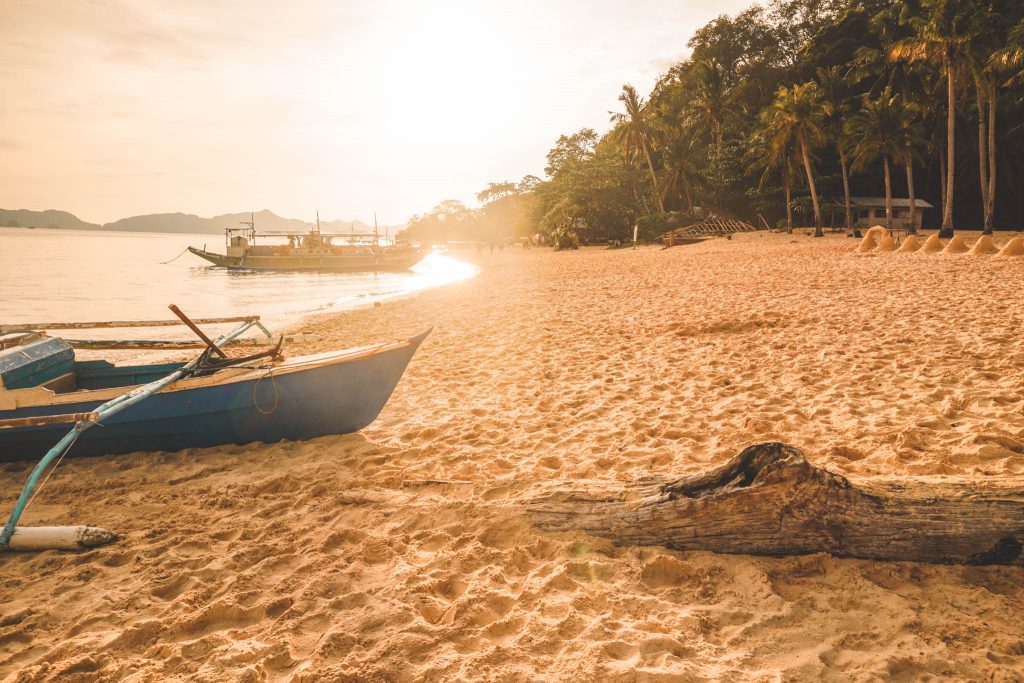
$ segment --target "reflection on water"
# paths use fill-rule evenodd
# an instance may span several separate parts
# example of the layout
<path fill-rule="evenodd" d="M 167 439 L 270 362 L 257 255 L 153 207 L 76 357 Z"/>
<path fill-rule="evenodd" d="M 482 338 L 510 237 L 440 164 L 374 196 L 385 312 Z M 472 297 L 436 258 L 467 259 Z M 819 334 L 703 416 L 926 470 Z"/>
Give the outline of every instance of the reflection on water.
<path fill-rule="evenodd" d="M 209 235 L 184 235 L 0 228 L 0 323 L 157 319 L 171 318 L 166 306 L 174 302 L 193 318 L 258 314 L 273 330 L 311 313 L 349 309 L 469 278 L 478 271 L 475 266 L 439 253 L 430 253 L 408 273 L 333 273 L 233 271 L 212 267 L 187 253 L 166 264 L 187 246 L 218 245 L 220 237 Z M 118 330 L 118 336 L 142 338 L 188 338 L 191 332 L 176 328 Z M 75 331 L 75 337 L 111 337 L 110 331 Z"/>

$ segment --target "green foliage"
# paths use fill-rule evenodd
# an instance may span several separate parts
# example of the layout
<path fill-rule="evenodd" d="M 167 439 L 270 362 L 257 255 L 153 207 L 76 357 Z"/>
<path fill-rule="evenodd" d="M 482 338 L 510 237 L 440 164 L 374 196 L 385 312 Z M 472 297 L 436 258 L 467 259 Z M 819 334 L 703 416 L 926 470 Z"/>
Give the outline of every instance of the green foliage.
<path fill-rule="evenodd" d="M 636 223 L 638 236 L 638 240 L 642 242 L 652 242 L 656 240 L 663 234 L 674 227 L 666 214 L 659 213 L 643 216 L 637 219 Z"/>
<path fill-rule="evenodd" d="M 686 210 L 692 216 L 721 211 L 757 222 L 823 221 L 825 213 L 846 225 L 846 195 L 879 195 L 886 160 L 901 171 L 889 174 L 893 196 L 908 196 L 905 177 L 919 177 L 917 197 L 941 205 L 946 161 L 955 161 L 955 186 L 946 213 L 952 222 L 954 196 L 957 220 L 980 225 L 983 205 L 988 226 L 992 210 L 978 189 L 998 167 L 1000 188 L 1019 185 L 1024 176 L 1024 83 L 1024 3 L 1017 0 L 768 0 L 732 16 L 722 15 L 696 31 L 689 41 L 690 56 L 667 69 L 646 98 L 627 84 L 619 94 L 620 111 L 612 114 L 612 127 L 605 135 L 589 128 L 559 137 L 547 156 L 544 179 L 525 178 L 519 183 L 493 183 L 479 194 L 480 210 L 443 204 L 410 224 L 410 231 L 423 234 L 483 236 L 542 233 L 558 245 L 631 239 L 634 223 L 646 239 L 668 226 L 658 215 Z M 1024 221 L 1024 195 L 1004 193 L 994 210 L 1006 224 Z M 974 135 L 989 126 L 991 160 L 985 164 L 985 135 Z M 956 145 L 947 140 L 947 129 L 956 131 Z M 951 86 L 954 105 L 947 108 Z"/>
<path fill-rule="evenodd" d="M 534 176 L 527 176 L 519 183 L 507 182 L 491 183 L 476 196 L 482 206 L 478 209 L 470 209 L 458 200 L 445 200 L 427 214 L 415 216 L 410 220 L 406 229 L 399 234 L 401 238 L 418 242 L 459 242 L 463 241 L 497 243 L 506 238 L 532 236 L 536 231 L 535 211 L 536 197 L 535 191 L 540 181 Z"/>
<path fill-rule="evenodd" d="M 559 229 L 551 233 L 551 244 L 556 251 L 565 250 L 572 250 L 579 249 L 580 245 L 580 241 L 576 231 L 569 229 Z"/>
<path fill-rule="evenodd" d="M 563 199 L 550 208 L 541 220 L 540 226 L 548 242 L 553 245 L 556 250 L 571 249 L 579 249 L 580 241 L 577 231 L 580 212 L 579 207 L 575 205 L 569 200 Z"/>

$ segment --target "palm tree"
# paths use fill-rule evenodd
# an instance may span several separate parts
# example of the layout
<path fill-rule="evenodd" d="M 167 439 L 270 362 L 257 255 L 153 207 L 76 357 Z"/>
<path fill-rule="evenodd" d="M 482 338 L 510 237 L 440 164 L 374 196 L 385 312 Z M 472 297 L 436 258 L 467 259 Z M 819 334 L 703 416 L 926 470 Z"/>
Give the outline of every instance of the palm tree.
<path fill-rule="evenodd" d="M 955 134 L 956 94 L 965 79 L 966 66 L 971 50 L 972 43 L 979 34 L 980 9 L 960 0 L 922 0 L 923 14 L 909 18 L 909 23 L 914 31 L 915 36 L 895 43 L 890 49 L 890 57 L 895 60 L 924 61 L 939 65 L 946 80 L 947 99 L 946 106 L 946 182 L 942 229 L 939 236 L 947 237 L 953 234 L 953 210 L 955 163 Z"/>
<path fill-rule="evenodd" d="M 909 232 L 916 233 L 916 203 L 914 173 L 914 164 L 923 160 L 919 151 L 928 148 L 929 144 L 922 130 L 921 115 L 919 108 L 903 99 L 903 124 L 899 132 L 899 138 L 902 148 L 902 152 L 897 158 L 904 163 L 908 190 L 910 223 Z"/>
<path fill-rule="evenodd" d="M 693 73 L 694 79 L 691 104 L 696 121 L 706 127 L 717 152 L 721 153 L 724 120 L 728 109 L 727 90 L 724 71 L 720 63 L 714 59 L 703 59 L 694 63 Z"/>
<path fill-rule="evenodd" d="M 993 62 L 1009 71 L 1009 76 L 1004 84 L 1006 86 L 1024 78 L 1024 18 L 1009 30 L 1005 46 L 993 55 Z"/>
<path fill-rule="evenodd" d="M 698 155 L 696 148 L 696 139 L 690 132 L 678 124 L 674 125 L 668 124 L 657 129 L 661 141 L 661 146 L 664 151 L 663 164 L 666 175 L 662 189 L 663 198 L 673 191 L 685 201 L 687 209 L 692 213 L 694 209 L 693 189 L 700 181 L 696 160 Z"/>
<path fill-rule="evenodd" d="M 978 96 L 979 128 L 979 158 L 984 209 L 984 234 L 993 234 L 997 165 L 996 132 L 996 119 L 1000 82 L 1005 88 L 1024 76 L 1024 19 L 1013 26 L 1009 26 L 1008 15 L 1004 8 L 992 7 L 1001 3 L 990 3 L 989 11 L 982 15 L 987 24 L 982 38 L 975 47 L 973 75 Z M 987 99 L 988 108 L 986 132 L 983 99 Z"/>
<path fill-rule="evenodd" d="M 758 185 L 758 191 L 762 190 L 765 184 L 774 173 L 778 173 L 781 178 L 785 197 L 787 232 L 792 233 L 794 229 L 792 195 L 793 179 L 800 172 L 796 161 L 798 157 L 790 146 L 783 145 L 777 146 L 766 144 L 757 136 L 743 159 L 751 165 L 751 169 L 759 168 L 763 169 Z"/>
<path fill-rule="evenodd" d="M 628 84 L 623 87 L 618 99 L 625 105 L 626 113 L 608 112 L 612 114 L 611 121 L 620 125 L 622 143 L 625 156 L 630 157 L 637 150 L 641 150 L 645 156 L 653 187 L 654 197 L 661 213 L 665 212 L 662 196 L 658 188 L 658 183 L 652 160 L 650 145 L 651 137 L 645 114 L 644 100 L 638 96 L 635 88 Z"/>
<path fill-rule="evenodd" d="M 798 148 L 804 167 L 812 200 L 815 224 L 815 237 L 823 236 L 821 211 L 812 169 L 810 153 L 812 148 L 821 145 L 826 138 L 822 128 L 822 109 L 819 95 L 815 82 L 804 83 L 789 87 L 780 87 L 773 102 L 762 113 L 764 127 L 768 134 L 768 145 L 774 150 Z"/>
<path fill-rule="evenodd" d="M 846 74 L 839 66 L 819 67 L 816 71 L 816 82 L 822 97 L 822 105 L 825 117 L 839 155 L 844 190 L 845 222 L 847 228 L 852 228 L 855 237 L 861 237 L 860 232 L 853 220 L 845 136 L 845 121 L 850 111 L 850 98 L 848 94 L 848 82 Z"/>
<path fill-rule="evenodd" d="M 853 168 L 859 170 L 881 157 L 883 163 L 885 188 L 887 226 L 891 231 L 893 227 L 893 215 L 890 161 L 905 161 L 907 157 L 907 142 L 911 136 L 907 129 L 911 116 L 903 99 L 886 87 L 877 99 L 865 98 L 860 110 L 851 117 L 847 125 L 847 132 L 853 142 Z"/>

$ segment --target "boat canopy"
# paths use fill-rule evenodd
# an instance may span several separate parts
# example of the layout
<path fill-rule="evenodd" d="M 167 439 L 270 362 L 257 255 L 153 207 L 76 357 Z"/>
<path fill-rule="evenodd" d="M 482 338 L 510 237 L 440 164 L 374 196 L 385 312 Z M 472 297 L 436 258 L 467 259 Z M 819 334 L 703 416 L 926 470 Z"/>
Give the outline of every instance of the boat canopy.
<path fill-rule="evenodd" d="M 255 236 L 282 237 L 298 236 L 302 237 L 312 234 L 317 234 L 322 236 L 343 237 L 364 237 L 373 238 L 381 233 L 352 231 L 339 231 L 337 230 L 327 231 L 311 226 L 309 228 L 301 230 L 257 230 L 247 227 L 231 227 L 224 229 L 227 234 L 243 233 Z"/>

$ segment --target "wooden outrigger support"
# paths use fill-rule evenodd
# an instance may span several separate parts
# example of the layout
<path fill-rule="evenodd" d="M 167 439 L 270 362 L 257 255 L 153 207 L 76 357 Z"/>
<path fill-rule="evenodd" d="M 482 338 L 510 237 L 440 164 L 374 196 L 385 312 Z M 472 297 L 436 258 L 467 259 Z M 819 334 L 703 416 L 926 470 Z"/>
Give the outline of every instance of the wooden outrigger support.
<path fill-rule="evenodd" d="M 273 335 L 260 321 L 260 315 L 189 319 L 171 308 L 180 319 L 174 320 L 106 321 L 86 322 L 24 323 L 6 325 L 0 324 L 0 348 L 4 347 L 4 335 L 17 336 L 43 331 L 86 329 L 106 329 L 159 327 L 176 326 L 185 323 L 201 338 L 197 341 L 155 340 L 126 339 L 120 340 L 63 339 L 74 348 L 97 350 L 117 350 L 126 349 L 149 350 L 185 350 L 209 348 L 209 339 L 195 326 L 201 324 L 236 323 L 250 322 L 269 339 L 273 340 Z M 253 345 L 259 343 L 252 339 L 241 340 L 233 339 L 224 344 L 243 345 Z M 217 353 L 223 357 L 223 353 L 218 349 Z"/>
<path fill-rule="evenodd" d="M 90 526 L 61 526 L 57 527 L 17 527 L 5 549 L 15 551 L 70 550 L 87 550 L 109 544 L 117 540 L 116 535 L 104 529 Z"/>
<path fill-rule="evenodd" d="M 93 329 L 177 326 L 183 324 L 179 318 L 172 320 L 126 321 L 82 322 L 29 323 L 10 325 L 0 325 L 0 334 L 41 330 Z M 232 317 L 204 318 L 191 320 L 196 324 L 239 323 L 251 321 L 258 324 L 261 316 L 236 316 Z"/>
<path fill-rule="evenodd" d="M 0 420 L 0 429 L 10 428 L 33 427 L 55 424 L 66 424 L 83 421 L 93 421 L 100 417 L 98 413 L 94 412 L 86 413 L 70 413 L 54 415 L 46 415 L 7 419 Z"/>
<path fill-rule="evenodd" d="M 43 531 L 17 527 L 18 522 L 28 504 L 39 481 L 49 465 L 60 457 L 70 448 L 81 433 L 129 407 L 149 397 L 185 376 L 207 356 L 208 351 L 162 379 L 138 387 L 97 407 L 83 419 L 76 422 L 73 428 L 54 446 L 46 454 L 35 467 L 24 487 L 6 524 L 0 534 L 0 550 L 33 549 L 80 549 L 93 546 L 83 545 L 84 539 L 102 540 L 105 544 L 116 540 L 116 535 L 105 530 L 88 527 L 48 527 Z M 210 348 L 218 348 L 222 344 L 240 335 L 259 322 L 249 318 L 229 332 L 210 342 Z"/>

